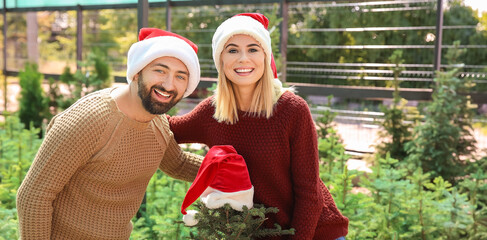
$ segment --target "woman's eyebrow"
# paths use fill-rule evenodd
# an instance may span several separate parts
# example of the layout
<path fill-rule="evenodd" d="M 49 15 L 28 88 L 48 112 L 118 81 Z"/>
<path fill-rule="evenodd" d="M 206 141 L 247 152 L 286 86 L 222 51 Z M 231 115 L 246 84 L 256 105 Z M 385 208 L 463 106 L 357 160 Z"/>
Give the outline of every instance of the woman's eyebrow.
<path fill-rule="evenodd" d="M 231 46 L 235 47 L 239 47 L 237 45 L 233 43 L 229 43 L 225 48 L 227 48 Z"/>

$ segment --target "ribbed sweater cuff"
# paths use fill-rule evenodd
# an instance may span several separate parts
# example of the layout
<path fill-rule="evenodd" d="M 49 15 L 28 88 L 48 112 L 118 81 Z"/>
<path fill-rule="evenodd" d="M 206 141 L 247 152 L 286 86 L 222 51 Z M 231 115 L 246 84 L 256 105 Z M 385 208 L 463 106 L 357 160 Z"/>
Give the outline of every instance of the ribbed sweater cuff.
<path fill-rule="evenodd" d="M 314 239 L 327 240 L 334 240 L 340 237 L 345 236 L 348 234 L 348 223 L 342 223 L 344 224 L 329 225 L 319 226 L 321 227 L 317 228 L 315 234 Z M 298 238 L 295 239 L 299 239 L 299 236 Z"/>

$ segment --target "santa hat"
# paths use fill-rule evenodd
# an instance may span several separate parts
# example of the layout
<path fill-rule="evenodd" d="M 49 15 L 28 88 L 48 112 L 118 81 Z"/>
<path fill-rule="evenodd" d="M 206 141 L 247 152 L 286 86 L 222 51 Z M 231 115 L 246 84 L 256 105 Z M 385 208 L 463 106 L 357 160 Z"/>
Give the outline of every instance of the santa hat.
<path fill-rule="evenodd" d="M 257 13 L 241 13 L 229 18 L 220 25 L 213 36 L 212 42 L 213 58 L 217 71 L 220 71 L 220 57 L 226 43 L 233 35 L 242 34 L 249 35 L 259 42 L 266 55 L 266 63 L 270 64 L 275 79 L 278 80 L 277 71 L 273 55 L 272 54 L 271 40 L 269 31 L 267 30 L 269 21 L 263 14 Z"/>
<path fill-rule="evenodd" d="M 189 80 L 187 88 L 184 94 L 184 97 L 189 96 L 196 88 L 200 80 L 200 67 L 197 55 L 198 47 L 191 41 L 179 35 L 170 32 L 155 28 L 142 28 L 139 33 L 139 41 L 131 46 L 128 52 L 127 69 L 127 80 L 129 84 L 132 81 L 135 75 L 141 71 L 146 66 L 154 60 L 161 57 L 173 57 L 182 61 L 186 66 L 189 72 Z"/>
<path fill-rule="evenodd" d="M 184 214 L 183 220 L 187 226 L 192 226 L 198 223 L 194 218 L 196 211 L 192 210 L 186 212 L 186 208 L 201 196 L 201 200 L 208 208 L 213 209 L 223 207 L 227 202 L 235 210 L 241 211 L 244 205 L 249 208 L 253 208 L 253 199 L 254 189 L 251 183 L 246 164 L 242 156 L 238 154 L 232 146 L 225 145 L 212 147 L 206 155 L 202 163 L 195 179 L 188 191 L 183 201 L 181 208 L 181 213 Z"/>

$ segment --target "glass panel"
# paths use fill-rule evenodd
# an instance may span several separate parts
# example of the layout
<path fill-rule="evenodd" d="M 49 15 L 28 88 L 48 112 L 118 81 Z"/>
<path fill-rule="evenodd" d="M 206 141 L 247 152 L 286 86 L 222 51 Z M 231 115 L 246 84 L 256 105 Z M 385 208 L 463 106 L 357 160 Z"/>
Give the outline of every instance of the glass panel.
<path fill-rule="evenodd" d="M 96 0 L 65 0 L 61 1 L 57 0 L 38 0 L 34 1 L 30 0 L 6 0 L 7 8 L 26 8 L 49 7 L 73 6 L 80 5 L 100 5 L 123 4 L 133 4 L 138 2 L 138 0 L 106 0 L 102 1 Z M 167 2 L 164 0 L 149 0 L 149 2 Z M 0 8 L 3 8 L 3 0 L 0 0 Z"/>

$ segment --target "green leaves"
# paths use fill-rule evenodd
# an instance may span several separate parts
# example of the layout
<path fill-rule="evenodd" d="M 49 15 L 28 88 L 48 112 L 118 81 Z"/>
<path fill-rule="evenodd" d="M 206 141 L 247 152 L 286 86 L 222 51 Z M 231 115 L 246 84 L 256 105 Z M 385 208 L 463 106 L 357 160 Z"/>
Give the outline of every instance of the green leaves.
<path fill-rule="evenodd" d="M 418 110 L 414 107 L 406 107 L 407 101 L 399 96 L 399 87 L 400 83 L 399 78 L 399 74 L 405 69 L 399 65 L 405 61 L 402 58 L 402 51 L 396 50 L 389 59 L 395 66 L 390 68 L 394 73 L 394 79 L 392 83 L 394 87 L 393 97 L 393 101 L 390 107 L 381 106 L 381 110 L 384 114 L 384 119 L 380 122 L 381 128 L 378 135 L 381 137 L 381 141 L 376 147 L 379 154 L 384 155 L 388 152 L 394 158 L 401 160 L 405 158 L 407 154 L 405 147 L 406 144 L 411 141 L 412 137 L 411 131 L 419 117 Z"/>
<path fill-rule="evenodd" d="M 17 213 L 15 208 L 11 209 L 6 209 L 2 207 L 0 209 L 0 240 L 3 240 L 18 239 L 17 228 L 18 222 Z"/>
<path fill-rule="evenodd" d="M 61 110 L 66 109 L 82 97 L 92 92 L 105 88 L 110 87 L 113 81 L 113 80 L 110 76 L 111 69 L 106 62 L 106 59 L 101 52 L 89 52 L 87 60 L 79 63 L 81 67 L 73 74 L 68 66 L 66 66 L 60 78 L 60 82 L 65 84 L 69 91 L 68 95 L 60 95 L 54 89 L 59 87 L 57 82 L 52 85 L 50 92 L 50 97 L 56 99 L 57 103 Z"/>
<path fill-rule="evenodd" d="M 16 196 L 17 190 L 25 176 L 38 149 L 41 143 L 38 135 L 40 131 L 39 129 L 32 127 L 27 131 L 17 116 L 13 115 L 5 117 L 5 122 L 0 123 L 0 234 L 0 240 L 14 239 L 18 239 L 17 232 L 17 227 L 18 223 L 16 207 Z"/>
<path fill-rule="evenodd" d="M 405 144 L 405 148 L 408 154 L 407 160 L 413 162 L 418 166 L 422 167 L 425 172 L 431 172 L 433 176 L 442 176 L 443 178 L 453 182 L 455 177 L 461 176 L 466 174 L 465 170 L 467 165 L 463 158 L 472 158 L 472 154 L 475 150 L 475 140 L 472 134 L 472 112 L 469 102 L 469 98 L 463 95 L 462 92 L 466 92 L 468 87 L 455 76 L 457 69 L 446 72 L 437 72 L 437 76 L 435 79 L 437 86 L 432 96 L 433 100 L 427 104 L 424 123 L 414 128 L 413 135 L 416 136 L 411 142 Z"/>
<path fill-rule="evenodd" d="M 19 116 L 21 121 L 26 127 L 30 127 L 32 122 L 34 128 L 41 128 L 44 117 L 48 114 L 48 99 L 43 95 L 45 95 L 41 86 L 42 81 L 44 77 L 38 70 L 37 64 L 33 63 L 25 63 L 24 70 L 19 72 L 19 82 L 21 89 L 19 101 Z"/>
<path fill-rule="evenodd" d="M 131 239 L 187 239 L 190 235 L 191 229 L 184 226 L 181 220 L 182 218 L 180 211 L 181 204 L 190 185 L 190 183 L 174 179 L 168 176 L 161 171 L 157 171 L 155 175 L 151 179 L 147 188 L 146 195 L 145 211 L 138 211 L 142 216 L 139 218 L 134 218 L 134 228 L 131 235 Z"/>
<path fill-rule="evenodd" d="M 472 173 L 460 178 L 456 175 L 450 175 L 456 177 L 455 185 L 433 172 L 424 172 L 421 166 L 422 160 L 418 159 L 405 161 L 406 155 L 396 154 L 404 158 L 394 158 L 389 151 L 376 153 L 371 162 L 371 173 L 349 171 L 343 167 L 348 158 L 344 158 L 344 147 L 339 147 L 337 135 L 328 135 L 325 139 L 319 138 L 319 152 L 321 161 L 320 174 L 328 187 L 340 211 L 350 219 L 348 239 L 484 239 L 487 231 L 487 192 L 485 166 L 486 158 L 473 163 L 469 168 Z M 442 170 L 449 167 L 445 160 L 445 152 L 453 150 L 449 144 L 454 138 L 453 132 L 445 129 L 445 123 L 452 123 L 459 120 L 444 117 L 451 110 L 438 108 L 433 109 L 441 113 L 429 113 L 434 116 L 441 115 L 436 121 L 425 122 L 420 129 L 436 134 L 437 138 L 420 136 L 404 145 L 413 145 L 429 154 L 429 160 L 437 156 L 438 162 L 434 169 Z M 398 130 L 397 126 L 402 126 L 405 114 L 396 106 L 386 111 L 386 121 L 391 133 Z M 387 120 L 389 112 L 392 116 L 400 116 L 393 121 Z M 411 136 L 406 134 L 410 129 L 405 127 L 403 136 Z M 319 129 L 318 133 L 327 130 L 333 133 L 333 129 Z M 446 130 L 449 134 L 440 135 Z M 446 97 L 443 103 L 449 103 Z M 427 145 L 433 142 L 437 145 Z M 458 136 L 464 136 L 461 132 Z"/>

